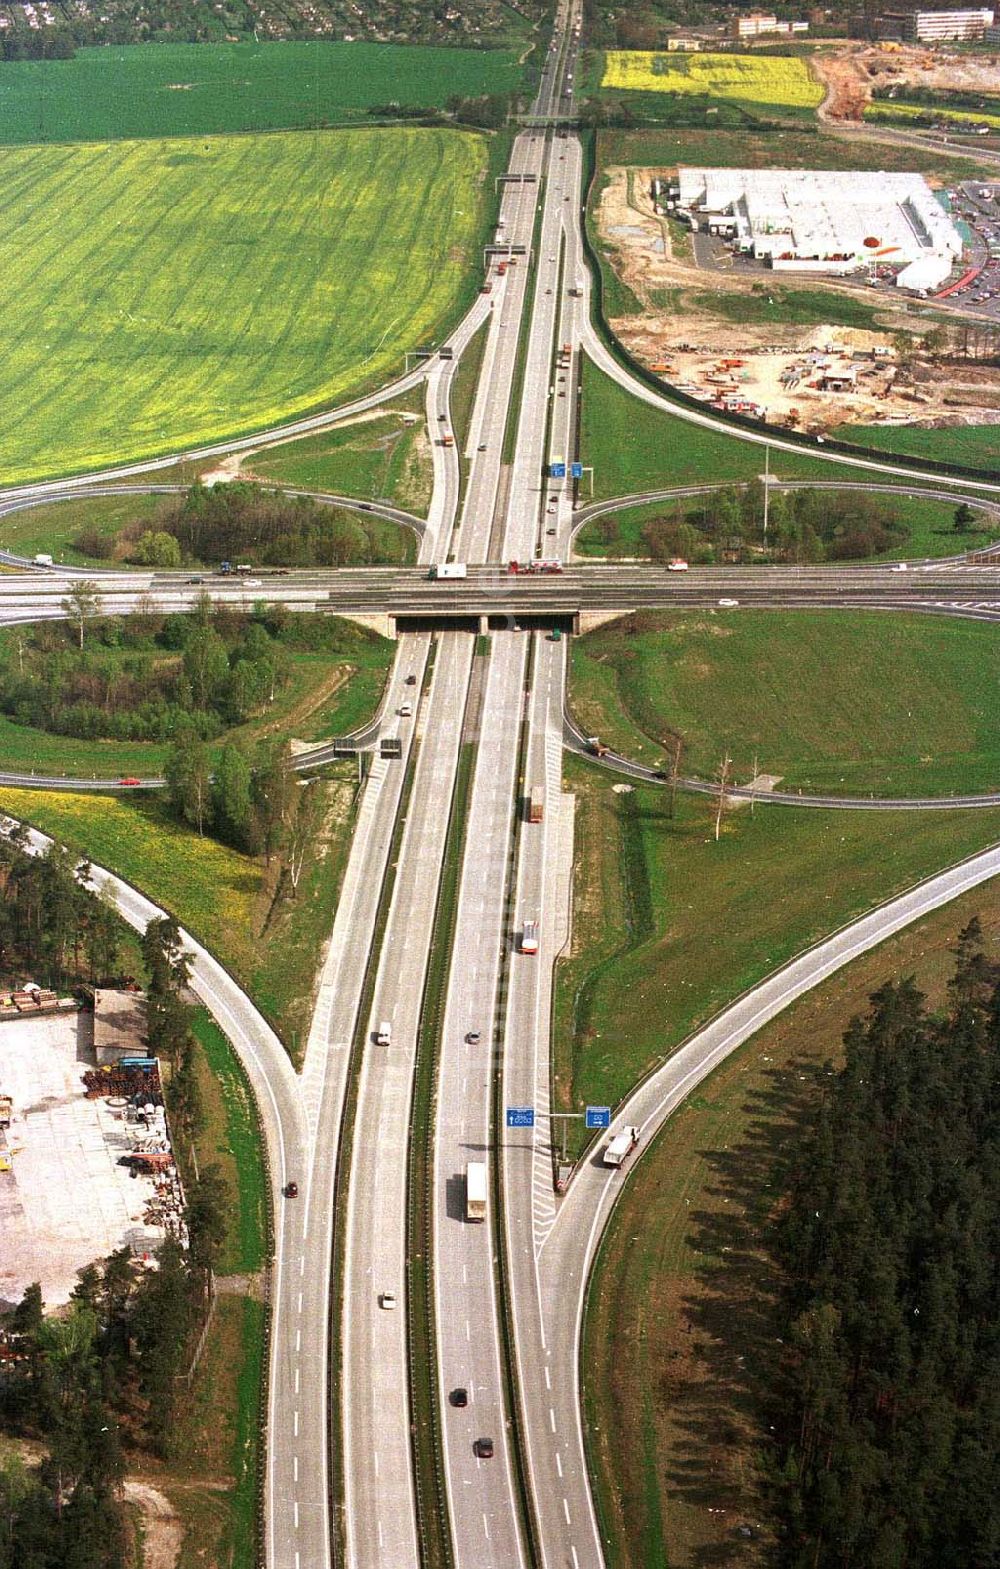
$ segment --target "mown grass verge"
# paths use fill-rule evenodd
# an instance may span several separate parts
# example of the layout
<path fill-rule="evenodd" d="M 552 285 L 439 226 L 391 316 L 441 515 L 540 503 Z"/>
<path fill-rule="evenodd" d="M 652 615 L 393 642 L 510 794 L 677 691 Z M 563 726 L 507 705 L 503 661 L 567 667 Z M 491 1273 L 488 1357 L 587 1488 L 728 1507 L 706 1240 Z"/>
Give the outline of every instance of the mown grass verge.
<path fill-rule="evenodd" d="M 996 841 L 1000 834 L 1000 811 L 869 814 L 756 806 L 725 814 L 720 842 L 713 841 L 713 801 L 678 796 L 674 818 L 668 816 L 669 792 L 652 787 L 618 794 L 613 779 L 580 759 L 566 761 L 566 784 L 577 793 L 573 939 L 570 955 L 557 968 L 553 1044 L 555 1108 L 574 1110 L 587 1103 L 616 1105 L 642 1075 L 672 1052 L 689 1033 L 750 986 L 820 938 L 926 875 Z"/>
<path fill-rule="evenodd" d="M 753 1567 L 770 1560 L 774 1537 L 768 1517 L 769 1407 L 778 1377 L 777 1275 L 761 1235 L 781 1198 L 781 1179 L 809 1127 L 826 1064 L 841 1059 L 843 1032 L 884 980 L 913 974 L 933 1007 L 946 1001 L 956 934 L 977 913 L 982 919 L 985 951 L 994 960 L 1000 950 L 1000 888 L 995 881 L 934 912 L 842 970 L 739 1049 L 687 1099 L 632 1171 L 601 1244 L 589 1286 L 581 1367 L 589 1461 L 608 1569 L 676 1569 L 682 1565 L 736 1561 Z M 749 1522 L 756 1535 L 748 1540 L 738 1529 Z"/>
<path fill-rule="evenodd" d="M 726 752 L 733 758 L 733 782 L 747 782 L 755 770 L 781 778 L 782 788 L 849 796 L 939 796 L 1000 790 L 1000 724 L 995 697 L 1000 671 L 1000 655 L 991 626 L 977 621 L 864 611 L 744 611 L 656 612 L 623 618 L 572 642 L 571 706 L 585 734 L 597 734 L 626 755 L 657 764 L 682 739 L 681 773 L 711 778 Z"/>

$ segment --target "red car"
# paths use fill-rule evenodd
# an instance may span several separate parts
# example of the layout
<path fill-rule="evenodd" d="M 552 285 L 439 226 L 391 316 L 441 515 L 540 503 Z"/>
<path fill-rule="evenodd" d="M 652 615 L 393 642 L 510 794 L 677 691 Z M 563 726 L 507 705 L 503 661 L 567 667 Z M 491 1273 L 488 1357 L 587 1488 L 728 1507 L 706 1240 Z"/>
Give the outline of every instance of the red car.
<path fill-rule="evenodd" d="M 140 778 L 132 776 L 121 777 L 119 783 L 121 786 L 132 787 L 140 786 L 142 782 Z"/>

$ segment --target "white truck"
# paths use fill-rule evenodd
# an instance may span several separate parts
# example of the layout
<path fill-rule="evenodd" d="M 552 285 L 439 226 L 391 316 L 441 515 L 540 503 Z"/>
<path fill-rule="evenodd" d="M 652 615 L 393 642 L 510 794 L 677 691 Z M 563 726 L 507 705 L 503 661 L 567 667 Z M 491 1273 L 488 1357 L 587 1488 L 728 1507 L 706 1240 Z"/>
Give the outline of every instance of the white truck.
<path fill-rule="evenodd" d="M 616 1168 L 621 1167 L 639 1140 L 639 1128 L 634 1126 L 627 1126 L 611 1137 L 604 1148 L 603 1157 L 603 1163 L 607 1166 Z"/>
<path fill-rule="evenodd" d="M 33 558 L 35 566 L 53 567 L 53 558 L 51 554 L 45 553 L 37 553 Z"/>
<path fill-rule="evenodd" d="M 465 579 L 467 575 L 467 567 L 465 563 L 447 562 L 431 566 L 429 573 L 430 579 L 445 580 L 452 580 Z"/>
<path fill-rule="evenodd" d="M 391 1022 L 384 1021 L 379 1024 L 376 1036 L 376 1044 L 387 1047 L 391 1044 Z"/>
<path fill-rule="evenodd" d="M 487 1165 L 483 1162 L 469 1162 L 466 1167 L 466 1220 L 470 1222 L 483 1222 L 486 1218 L 487 1192 Z"/>
<path fill-rule="evenodd" d="M 524 921 L 521 940 L 521 953 L 534 956 L 539 950 L 539 924 L 537 920 L 529 919 Z"/>

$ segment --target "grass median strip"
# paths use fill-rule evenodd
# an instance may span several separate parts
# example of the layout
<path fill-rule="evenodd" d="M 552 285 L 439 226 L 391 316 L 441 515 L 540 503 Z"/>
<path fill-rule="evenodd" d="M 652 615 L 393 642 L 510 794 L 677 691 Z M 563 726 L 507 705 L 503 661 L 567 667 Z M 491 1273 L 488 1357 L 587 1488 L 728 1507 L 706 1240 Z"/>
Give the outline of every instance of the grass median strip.
<path fill-rule="evenodd" d="M 413 1424 L 416 1486 L 424 1569 L 436 1569 L 454 1562 L 443 1466 L 436 1350 L 437 1339 L 433 1271 L 433 1215 L 436 1199 L 433 1125 L 442 1027 L 447 998 L 466 830 L 475 759 L 475 745 L 464 741 L 460 749 L 437 901 L 418 1032 L 409 1147 L 408 1205 L 408 1304 L 410 1335 L 411 1420 Z"/>

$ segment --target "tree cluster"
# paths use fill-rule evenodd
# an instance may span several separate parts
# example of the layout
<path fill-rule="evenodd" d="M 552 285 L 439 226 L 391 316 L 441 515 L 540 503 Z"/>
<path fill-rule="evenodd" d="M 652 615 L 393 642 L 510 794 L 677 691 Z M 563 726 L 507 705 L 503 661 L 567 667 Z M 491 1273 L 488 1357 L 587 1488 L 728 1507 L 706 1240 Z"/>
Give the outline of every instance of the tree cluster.
<path fill-rule="evenodd" d="M 261 620 L 223 610 L 213 610 L 207 597 L 192 615 L 152 616 L 95 622 L 99 605 L 88 605 L 70 630 L 51 622 L 19 634 L 16 650 L 9 642 L 0 656 L 0 710 L 17 722 L 53 733 L 89 739 L 164 740 L 186 730 L 208 739 L 264 710 L 287 680 L 287 651 Z M 97 634 L 84 637 L 94 618 Z"/>
<path fill-rule="evenodd" d="M 169 802 L 179 817 L 202 835 L 210 827 L 215 836 L 250 855 L 264 853 L 268 860 L 280 849 L 296 806 L 297 778 L 289 769 L 288 745 L 270 740 L 255 746 L 231 741 L 221 750 L 213 770 L 208 748 L 192 730 L 181 732 L 169 757 L 165 770 Z"/>
<path fill-rule="evenodd" d="M 777 1420 L 784 1454 L 779 1486 L 785 1536 L 780 1561 L 793 1569 L 986 1569 L 1000 1560 L 1000 1281 L 997 1269 L 1000 1215 L 1000 971 L 982 955 L 978 921 L 960 934 L 949 1009 L 943 1017 L 930 1014 L 911 979 L 887 985 L 874 995 L 869 1017 L 854 1022 L 845 1039 L 846 1063 L 819 1108 L 814 1134 L 791 1182 L 788 1210 L 777 1225 L 776 1247 L 787 1277 L 787 1395 Z"/>
<path fill-rule="evenodd" d="M 115 977 L 119 960 L 119 918 L 111 900 L 87 887 L 77 878 L 77 859 L 59 845 L 53 845 L 41 856 L 30 855 L 24 847 L 27 831 L 19 825 L 0 837 L 0 974 L 13 982 L 29 978 L 58 990 L 82 982 L 106 982 Z"/>
<path fill-rule="evenodd" d="M 224 560 L 254 565 L 335 566 L 372 563 L 377 554 L 371 533 L 348 510 L 321 504 L 307 497 L 293 497 L 251 481 L 239 481 L 211 488 L 196 482 L 176 507 L 159 516 L 156 530 L 129 523 L 115 536 L 102 536 L 92 529 L 85 529 L 74 543 L 85 553 L 103 559 L 113 553 L 143 565 L 169 568 L 185 563 L 217 563 Z"/>
<path fill-rule="evenodd" d="M 858 492 L 824 492 L 807 489 L 784 492 L 772 488 L 768 500 L 768 528 L 765 540 L 763 483 L 756 480 L 742 487 L 727 487 L 711 494 L 689 510 L 677 509 L 647 522 L 642 531 L 646 547 L 653 560 L 665 560 L 677 555 L 696 560 L 744 560 L 765 550 L 769 559 L 799 563 L 867 558 L 899 549 L 910 531 L 896 516 L 891 499 Z M 612 518 L 597 526 L 606 544 L 617 538 L 618 523 Z"/>

